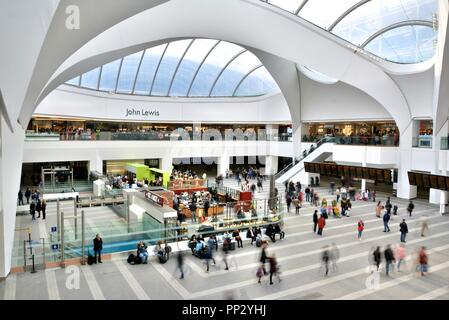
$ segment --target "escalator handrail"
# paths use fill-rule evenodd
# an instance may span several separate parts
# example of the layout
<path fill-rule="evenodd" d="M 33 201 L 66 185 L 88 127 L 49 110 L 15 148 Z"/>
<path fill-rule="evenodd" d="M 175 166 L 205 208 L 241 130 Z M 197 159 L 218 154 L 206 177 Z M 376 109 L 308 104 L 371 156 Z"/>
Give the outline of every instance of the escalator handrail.
<path fill-rule="evenodd" d="M 308 156 L 319 148 L 322 144 L 327 143 L 335 143 L 335 138 L 333 137 L 323 137 L 311 146 L 312 150 L 309 149 L 309 151 L 305 150 L 307 152 L 299 157 L 295 158 L 295 161 L 293 161 L 287 166 L 277 173 L 275 175 L 275 179 L 277 179 L 287 172 L 297 164 L 303 160 Z"/>

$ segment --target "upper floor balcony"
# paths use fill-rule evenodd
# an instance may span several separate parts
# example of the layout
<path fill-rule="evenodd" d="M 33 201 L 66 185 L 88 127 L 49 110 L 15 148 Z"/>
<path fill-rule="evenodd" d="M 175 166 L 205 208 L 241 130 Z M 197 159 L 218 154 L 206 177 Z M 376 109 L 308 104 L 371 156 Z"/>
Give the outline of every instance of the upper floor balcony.
<path fill-rule="evenodd" d="M 332 142 L 339 145 L 355 145 L 378 146 L 391 146 L 395 147 L 399 146 L 399 135 L 385 135 L 381 136 L 377 135 L 369 136 L 352 136 L 354 135 L 346 136 L 342 135 L 340 136 L 336 135 L 316 136 L 310 136 L 304 135 L 302 139 L 303 142 L 315 142 L 325 140 L 328 142 Z"/>
<path fill-rule="evenodd" d="M 292 142 L 291 136 L 284 134 L 246 133 L 241 134 L 233 132 L 221 132 L 217 130 L 208 132 L 204 132 L 197 134 L 183 130 L 177 131 L 158 131 L 153 130 L 149 131 L 106 131 L 96 132 L 86 131 L 64 132 L 26 132 L 25 141 L 140 141 L 144 140 L 151 141 L 189 140 L 214 140 L 247 141 L 271 141 Z"/>

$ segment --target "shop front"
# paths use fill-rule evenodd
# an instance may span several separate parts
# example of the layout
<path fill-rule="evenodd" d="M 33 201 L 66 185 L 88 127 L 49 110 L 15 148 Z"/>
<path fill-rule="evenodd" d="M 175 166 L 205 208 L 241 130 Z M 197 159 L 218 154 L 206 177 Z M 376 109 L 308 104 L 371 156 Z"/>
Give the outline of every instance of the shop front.
<path fill-rule="evenodd" d="M 412 144 L 413 147 L 422 148 L 432 148 L 433 132 L 433 121 L 428 119 L 423 119 L 425 120 L 414 120 L 414 130 L 415 128 Z"/>
<path fill-rule="evenodd" d="M 336 143 L 343 144 L 379 145 L 392 146 L 399 146 L 399 131 L 395 123 L 390 121 L 379 121 L 377 122 L 348 122 L 326 123 L 305 123 L 303 129 L 304 134 L 302 138 L 302 142 L 316 142 L 321 139 L 326 138 L 333 138 Z"/>

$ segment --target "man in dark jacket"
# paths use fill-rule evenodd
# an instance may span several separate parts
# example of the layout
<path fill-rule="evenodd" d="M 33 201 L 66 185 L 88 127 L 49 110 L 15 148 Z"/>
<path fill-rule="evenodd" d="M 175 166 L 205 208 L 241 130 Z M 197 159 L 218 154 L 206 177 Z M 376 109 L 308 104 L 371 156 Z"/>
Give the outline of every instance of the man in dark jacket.
<path fill-rule="evenodd" d="M 390 229 L 388 225 L 390 218 L 390 214 L 387 212 L 386 212 L 383 217 L 384 229 L 383 233 L 384 232 L 390 232 Z"/>
<path fill-rule="evenodd" d="M 31 202 L 30 207 L 30 213 L 32 216 L 32 220 L 35 220 L 35 209 L 36 207 L 34 202 Z"/>
<path fill-rule="evenodd" d="M 29 201 L 31 196 L 31 192 L 29 188 L 27 188 L 25 193 L 25 197 L 27 200 L 27 204 L 29 204 Z"/>
<path fill-rule="evenodd" d="M 18 205 L 24 205 L 23 196 L 23 194 L 21 190 L 19 190 L 18 195 Z"/>
<path fill-rule="evenodd" d="M 46 207 L 47 205 L 45 200 L 43 200 L 41 204 L 42 214 L 43 220 L 47 219 L 46 218 Z"/>
<path fill-rule="evenodd" d="M 387 245 L 386 250 L 385 248 L 384 254 L 386 262 L 386 274 L 388 277 L 390 269 L 390 268 L 395 260 L 393 252 L 390 245 Z"/>
<path fill-rule="evenodd" d="M 403 219 L 399 226 L 400 228 L 401 238 L 400 236 L 400 241 L 404 243 L 406 242 L 406 235 L 408 232 L 408 227 L 405 221 L 405 219 Z"/>
<path fill-rule="evenodd" d="M 276 234 L 279 234 L 280 236 L 280 240 L 284 239 L 285 235 L 285 232 L 281 230 L 279 223 L 274 227 L 274 238 Z"/>
<path fill-rule="evenodd" d="M 38 217 L 36 218 L 40 218 L 41 214 L 41 212 L 42 208 L 40 199 L 38 199 L 36 206 L 36 210 L 38 214 Z"/>
<path fill-rule="evenodd" d="M 315 210 L 313 216 L 313 221 L 314 225 L 313 230 L 315 234 L 316 232 L 318 221 L 318 210 Z"/>
<path fill-rule="evenodd" d="M 409 213 L 410 218 L 412 216 L 412 212 L 414 208 L 414 205 L 412 201 L 411 200 L 407 208 L 407 210 Z"/>
<path fill-rule="evenodd" d="M 392 205 L 390 201 L 390 197 L 388 197 L 386 203 L 385 208 L 388 214 L 390 214 L 391 213 Z"/>
<path fill-rule="evenodd" d="M 276 242 L 275 238 L 275 234 L 273 225 L 271 224 L 269 224 L 265 232 L 266 235 L 274 242 Z"/>
<path fill-rule="evenodd" d="M 102 263 L 101 258 L 101 253 L 102 249 L 103 241 L 99 234 L 97 234 L 93 241 L 94 247 L 95 258 L 94 259 L 94 263 L 97 263 L 97 254 L 98 256 L 98 262 L 101 263 Z"/>
<path fill-rule="evenodd" d="M 377 271 L 379 271 L 379 267 L 381 262 L 381 253 L 380 248 L 381 247 L 377 246 L 373 253 L 373 259 L 375 264 L 377 268 Z"/>
<path fill-rule="evenodd" d="M 306 201 L 309 202 L 310 202 L 310 190 L 309 186 L 305 189 Z"/>

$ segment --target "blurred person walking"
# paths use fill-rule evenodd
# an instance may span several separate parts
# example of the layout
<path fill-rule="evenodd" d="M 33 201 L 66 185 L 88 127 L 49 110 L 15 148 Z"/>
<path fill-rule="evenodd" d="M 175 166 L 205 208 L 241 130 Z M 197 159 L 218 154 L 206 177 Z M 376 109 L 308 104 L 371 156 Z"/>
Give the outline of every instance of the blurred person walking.
<path fill-rule="evenodd" d="M 387 245 L 386 249 L 385 249 L 384 253 L 386 268 L 386 275 L 389 276 L 390 268 L 393 268 L 393 264 L 395 261 L 394 253 L 393 252 L 390 245 Z"/>
<path fill-rule="evenodd" d="M 276 256 L 273 252 L 273 254 L 270 258 L 269 256 L 270 272 L 270 285 L 273 285 L 273 275 L 276 275 L 278 279 L 279 282 L 281 282 L 279 267 L 277 261 Z"/>
<path fill-rule="evenodd" d="M 401 273 L 400 268 L 402 261 L 405 265 L 406 252 L 404 244 L 400 243 L 396 248 L 395 257 L 396 255 L 397 265 L 397 271 Z"/>
<path fill-rule="evenodd" d="M 222 258 L 225 265 L 225 270 L 229 270 L 229 266 L 228 261 L 230 245 L 229 244 L 223 245 L 222 251 L 223 249 Z"/>
<path fill-rule="evenodd" d="M 428 255 L 426 251 L 426 247 L 424 246 L 422 246 L 419 252 L 418 260 L 419 262 L 421 276 L 425 276 L 427 274 L 428 270 Z"/>
<path fill-rule="evenodd" d="M 179 269 L 181 274 L 180 279 L 184 279 L 184 254 L 182 250 L 181 249 L 178 253 L 177 258 L 177 269 Z"/>
<path fill-rule="evenodd" d="M 261 251 L 261 255 L 260 260 L 262 267 L 264 275 L 267 275 L 267 272 L 265 268 L 265 264 L 268 258 L 268 257 L 266 253 L 266 247 L 268 246 L 267 242 L 263 242 Z"/>
<path fill-rule="evenodd" d="M 380 246 L 377 246 L 373 253 L 373 257 L 374 263 L 377 269 L 375 270 L 379 271 L 379 269 L 381 262 L 381 253 Z"/>
<path fill-rule="evenodd" d="M 321 258 L 323 265 L 325 269 L 325 276 L 327 276 L 329 272 L 329 265 L 330 257 L 329 246 L 325 246 L 324 248 L 323 246 L 323 252 L 322 250 Z"/>
<path fill-rule="evenodd" d="M 264 266 L 262 264 L 257 268 L 256 275 L 257 279 L 258 277 L 258 281 L 259 285 L 261 283 L 261 279 L 264 275 Z"/>
<path fill-rule="evenodd" d="M 424 237 L 425 235 L 425 230 L 428 234 L 429 230 L 428 221 L 426 216 L 422 216 L 421 219 L 421 237 Z"/>
<path fill-rule="evenodd" d="M 290 194 L 287 194 L 286 196 L 287 212 L 290 213 L 290 211 L 292 200 Z"/>
<path fill-rule="evenodd" d="M 206 251 L 204 256 L 206 263 L 206 272 L 209 272 L 210 263 L 211 259 L 215 266 L 216 264 L 216 262 L 213 256 L 213 250 L 210 246 L 206 246 Z"/>
<path fill-rule="evenodd" d="M 338 261 L 340 257 L 340 253 L 338 248 L 335 242 L 333 242 L 330 251 L 330 258 L 332 265 L 334 273 L 335 272 L 337 271 L 337 261 Z"/>

